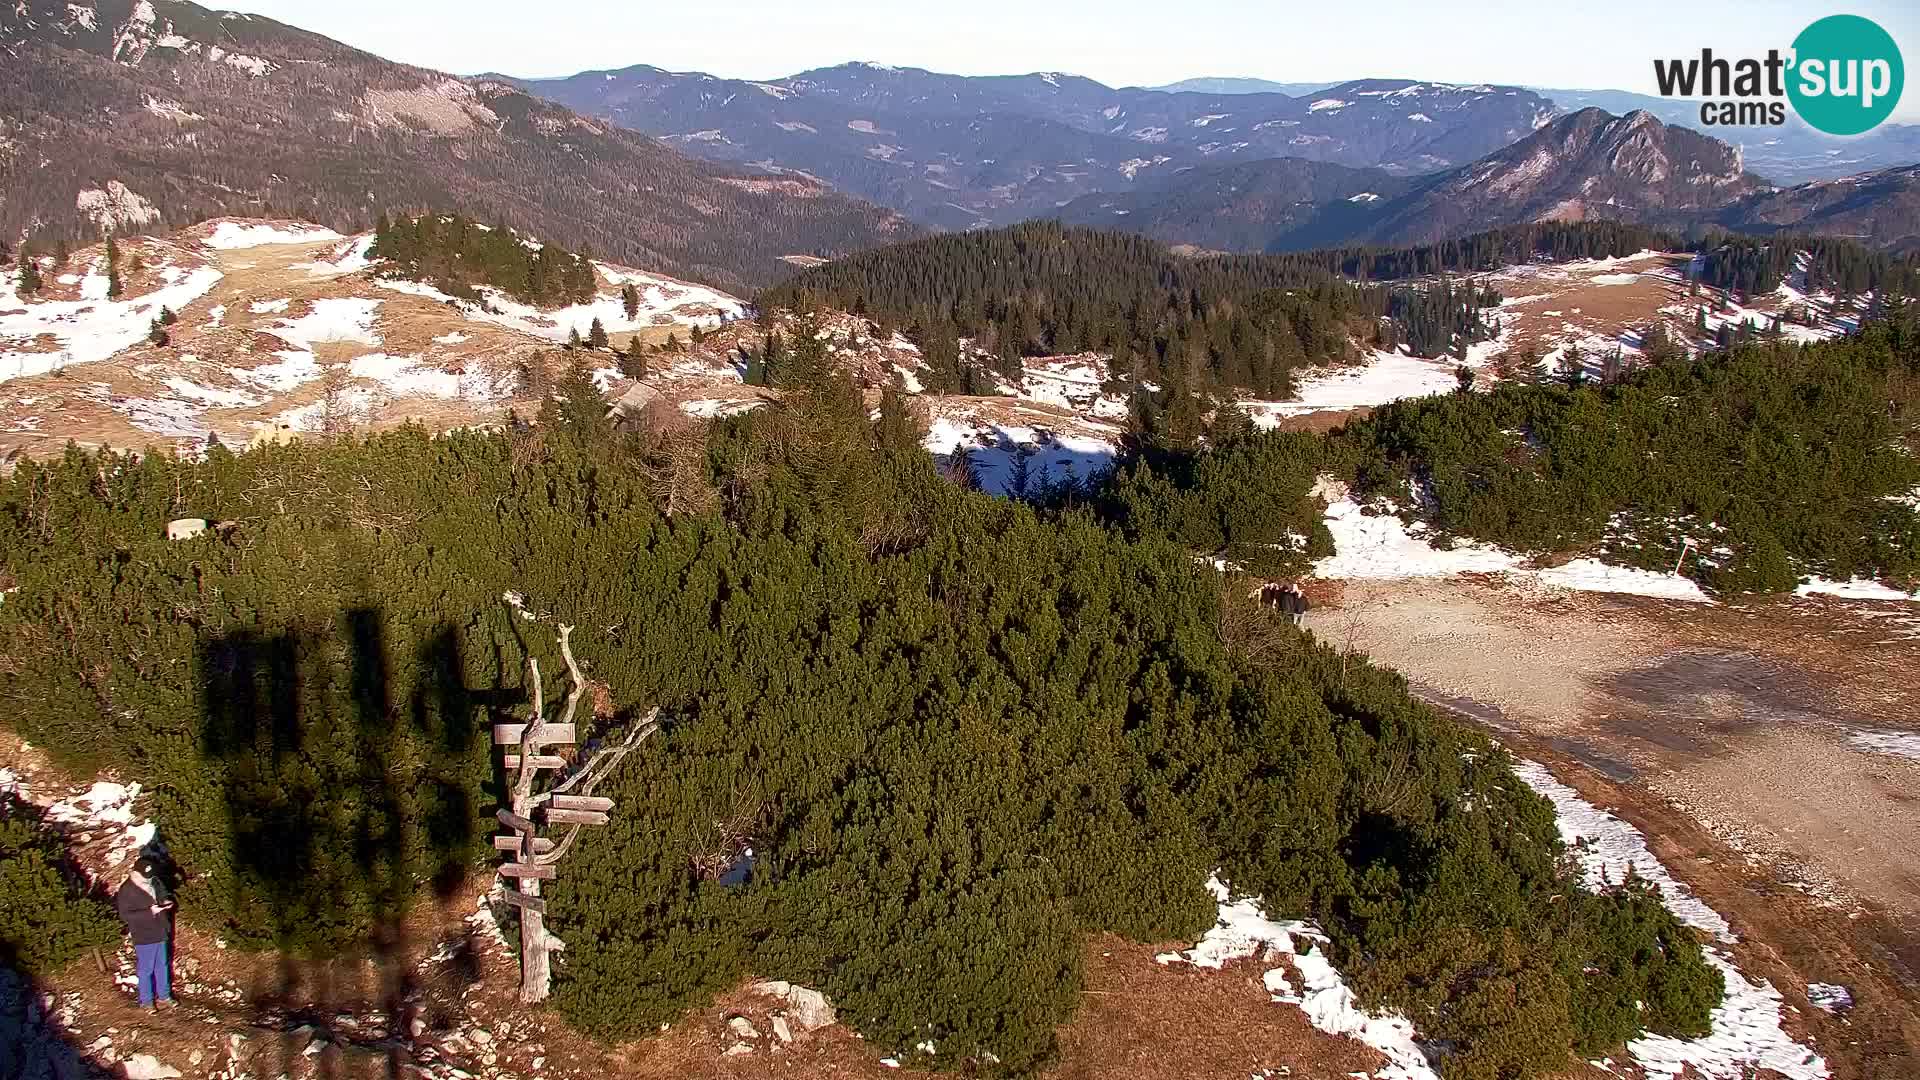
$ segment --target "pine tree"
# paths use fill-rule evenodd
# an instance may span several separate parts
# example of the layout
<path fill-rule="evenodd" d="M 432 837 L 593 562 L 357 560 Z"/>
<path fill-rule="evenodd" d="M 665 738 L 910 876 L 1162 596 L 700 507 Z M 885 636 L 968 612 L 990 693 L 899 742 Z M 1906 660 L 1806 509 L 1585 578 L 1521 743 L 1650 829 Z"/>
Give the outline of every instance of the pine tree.
<path fill-rule="evenodd" d="M 570 329 L 568 338 L 565 347 L 568 351 L 573 351 L 581 349 L 584 343 L 577 327 Z"/>
<path fill-rule="evenodd" d="M 1578 387 L 1585 381 L 1584 362 L 1582 354 L 1577 344 L 1569 344 L 1565 349 L 1560 360 L 1560 375 L 1563 382 L 1570 387 Z"/>
<path fill-rule="evenodd" d="M 646 378 L 649 372 L 644 343 L 636 336 L 629 340 L 627 351 L 620 356 L 620 369 L 624 377 L 638 381 Z"/>
<path fill-rule="evenodd" d="M 587 346 L 592 349 L 598 350 L 607 348 L 609 344 L 609 338 L 606 330 L 601 320 L 596 316 L 592 321 L 586 341 Z"/>
<path fill-rule="evenodd" d="M 158 347 L 164 347 L 170 344 L 170 336 L 161 320 L 157 318 L 151 322 L 148 340 L 151 345 Z"/>
<path fill-rule="evenodd" d="M 17 285 L 17 291 L 23 297 L 36 295 L 43 286 L 36 256 L 23 254 L 20 263 Z"/>
<path fill-rule="evenodd" d="M 555 383 L 554 391 L 543 404 L 540 420 L 540 426 L 567 436 L 578 445 L 589 448 L 604 447 L 613 433 L 605 397 L 594 380 L 586 356 L 576 351 L 569 358 L 564 372 Z"/>
<path fill-rule="evenodd" d="M 681 351 L 681 343 L 675 334 L 671 330 L 663 346 L 663 351 L 670 353 L 677 353 Z"/>
<path fill-rule="evenodd" d="M 108 270 L 108 280 L 107 295 L 108 299 L 116 300 L 120 298 L 123 292 L 123 286 L 118 267 L 110 263 Z"/>
<path fill-rule="evenodd" d="M 621 294 L 623 310 L 627 320 L 631 322 L 637 319 L 640 306 L 640 298 L 637 290 L 633 284 L 629 282 L 623 286 Z"/>
<path fill-rule="evenodd" d="M 697 323 L 691 328 L 690 335 L 691 344 L 696 347 L 703 344 L 706 336 L 703 327 Z"/>
<path fill-rule="evenodd" d="M 175 325 L 178 321 L 178 315 L 171 308 L 163 306 L 159 316 L 159 323 L 163 326 L 170 326 Z"/>

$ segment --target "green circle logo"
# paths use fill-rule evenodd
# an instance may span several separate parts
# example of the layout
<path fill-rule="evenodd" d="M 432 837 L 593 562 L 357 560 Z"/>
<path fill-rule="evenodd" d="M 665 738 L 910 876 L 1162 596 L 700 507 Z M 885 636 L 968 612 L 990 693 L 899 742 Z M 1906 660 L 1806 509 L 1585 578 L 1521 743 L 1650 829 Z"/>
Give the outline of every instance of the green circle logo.
<path fill-rule="evenodd" d="M 1856 135 L 1874 128 L 1889 116 L 1900 99 L 1904 82 L 1904 69 L 1898 46 L 1890 35 L 1872 20 L 1853 15 L 1834 15 L 1812 22 L 1794 41 L 1794 62 L 1788 78 L 1788 95 L 1798 115 L 1812 127 L 1832 135 Z"/>

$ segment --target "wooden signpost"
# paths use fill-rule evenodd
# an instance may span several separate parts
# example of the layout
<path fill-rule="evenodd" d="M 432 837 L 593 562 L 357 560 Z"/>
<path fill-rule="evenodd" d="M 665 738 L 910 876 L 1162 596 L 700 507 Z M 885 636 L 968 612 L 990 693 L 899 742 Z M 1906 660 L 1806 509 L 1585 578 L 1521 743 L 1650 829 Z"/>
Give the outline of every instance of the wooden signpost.
<path fill-rule="evenodd" d="M 534 1004 L 547 998 L 551 982 L 551 954 L 566 946 L 545 927 L 541 882 L 555 880 L 558 865 L 584 826 L 607 825 L 615 801 L 590 794 L 617 762 L 659 727 L 657 707 L 630 729 L 620 744 L 598 746 L 583 760 L 576 760 L 572 749 L 577 740 L 576 711 L 588 688 L 570 648 L 571 626 L 558 626 L 558 643 L 572 683 L 560 721 L 548 724 L 538 661 L 530 655 L 527 662 L 533 709 L 526 723 L 493 724 L 493 743 L 507 749 L 503 762 L 510 775 L 511 807 L 499 809 L 495 816 L 510 834 L 494 837 L 494 847 L 509 856 L 497 870 L 512 886 L 503 894 L 507 903 L 519 910 L 522 975 L 520 1000 Z M 561 839 L 537 835 L 542 826 L 570 826 Z M 523 617 L 534 619 L 517 596 L 509 595 L 506 601 Z M 548 784 L 542 773 L 565 773 L 559 781 Z"/>

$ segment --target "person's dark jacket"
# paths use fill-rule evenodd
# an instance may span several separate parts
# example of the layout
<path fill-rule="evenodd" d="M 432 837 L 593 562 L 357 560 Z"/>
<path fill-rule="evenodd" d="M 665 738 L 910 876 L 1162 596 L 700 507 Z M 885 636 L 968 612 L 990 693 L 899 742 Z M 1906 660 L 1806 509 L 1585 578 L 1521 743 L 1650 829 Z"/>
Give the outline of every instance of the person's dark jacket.
<path fill-rule="evenodd" d="M 1296 614 L 1304 615 L 1309 611 L 1311 606 L 1304 592 L 1295 592 L 1290 594 L 1292 605 L 1291 610 Z"/>
<path fill-rule="evenodd" d="M 152 909 L 157 902 L 155 896 L 128 880 L 115 893 L 114 901 L 119 916 L 127 928 L 135 945 L 143 945 L 167 942 L 169 936 L 169 915 L 165 912 L 155 913 Z"/>

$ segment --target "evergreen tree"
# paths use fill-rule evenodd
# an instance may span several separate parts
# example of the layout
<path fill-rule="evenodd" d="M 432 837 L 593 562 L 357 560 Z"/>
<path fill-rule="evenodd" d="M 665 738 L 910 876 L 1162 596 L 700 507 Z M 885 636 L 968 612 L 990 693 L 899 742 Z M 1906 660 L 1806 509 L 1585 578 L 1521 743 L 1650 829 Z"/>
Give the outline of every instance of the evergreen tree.
<path fill-rule="evenodd" d="M 590 450 L 603 448 L 610 442 L 613 430 L 606 399 L 594 379 L 586 356 L 580 350 L 567 354 L 564 370 L 554 384 L 554 391 L 543 403 L 539 421 L 541 427 L 561 434 L 574 446 Z"/>
<path fill-rule="evenodd" d="M 606 330 L 601 320 L 596 316 L 592 321 L 586 341 L 586 346 L 597 351 L 609 347 L 609 338 Z"/>
<path fill-rule="evenodd" d="M 148 339 L 149 344 L 158 347 L 164 347 L 170 344 L 170 336 L 165 326 L 161 320 L 157 318 L 151 321 Z"/>
<path fill-rule="evenodd" d="M 1565 347 L 1559 362 L 1559 372 L 1562 382 L 1569 387 L 1577 388 L 1585 381 L 1584 358 L 1578 344 L 1570 344 Z"/>
<path fill-rule="evenodd" d="M 630 338 L 627 350 L 620 355 L 620 370 L 624 377 L 638 381 L 647 378 L 649 371 L 645 348 L 639 336 Z"/>
<path fill-rule="evenodd" d="M 20 261 L 17 283 L 17 293 L 23 297 L 29 297 L 37 294 L 44 287 L 37 262 L 37 258 L 31 255 L 23 254 Z"/>
<path fill-rule="evenodd" d="M 623 286 L 621 296 L 625 317 L 630 323 L 637 319 L 640 307 L 640 296 L 635 286 L 629 282 Z"/>
<path fill-rule="evenodd" d="M 569 329 L 569 336 L 565 344 L 564 348 L 569 351 L 574 351 L 583 348 L 584 343 L 577 326 Z"/>
<path fill-rule="evenodd" d="M 161 326 L 171 326 L 177 324 L 178 320 L 178 314 L 169 307 L 162 306 L 158 319 Z"/>

